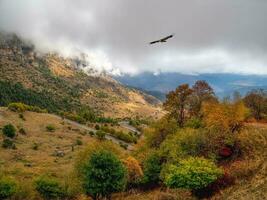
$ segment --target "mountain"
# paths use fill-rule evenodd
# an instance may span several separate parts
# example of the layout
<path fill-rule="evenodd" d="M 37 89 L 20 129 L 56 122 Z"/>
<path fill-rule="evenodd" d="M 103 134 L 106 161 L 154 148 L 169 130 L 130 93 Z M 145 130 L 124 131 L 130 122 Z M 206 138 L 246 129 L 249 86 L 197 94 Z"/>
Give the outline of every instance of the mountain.
<path fill-rule="evenodd" d="M 80 57 L 66 58 L 54 53 L 43 54 L 38 52 L 31 43 L 24 41 L 16 35 L 4 34 L 0 34 L 0 87 L 1 91 L 0 98 L 0 106 L 4 106 L 13 101 L 20 101 L 32 105 L 36 105 L 47 109 L 51 112 L 56 112 L 63 111 L 74 112 L 85 107 L 89 107 L 107 117 L 151 116 L 160 112 L 159 106 L 160 101 L 154 97 L 136 89 L 127 87 L 121 84 L 110 76 L 104 73 L 97 73 L 93 68 L 89 70 L 84 59 L 84 55 Z"/>
<path fill-rule="evenodd" d="M 249 91 L 253 89 L 257 89 L 261 88 L 263 89 L 267 89 L 267 75 L 251 75 L 229 74 L 209 74 L 189 75 L 177 73 L 161 73 L 156 75 L 152 73 L 148 72 L 144 72 L 136 75 L 130 75 L 114 76 L 115 79 L 126 85 L 141 89 L 145 91 L 150 94 L 155 96 L 164 101 L 165 94 L 174 89 L 179 85 L 185 83 L 192 85 L 195 81 L 200 80 L 205 80 L 214 88 L 216 95 L 222 98 L 226 96 L 232 95 L 233 91 L 239 91 L 243 95 Z"/>

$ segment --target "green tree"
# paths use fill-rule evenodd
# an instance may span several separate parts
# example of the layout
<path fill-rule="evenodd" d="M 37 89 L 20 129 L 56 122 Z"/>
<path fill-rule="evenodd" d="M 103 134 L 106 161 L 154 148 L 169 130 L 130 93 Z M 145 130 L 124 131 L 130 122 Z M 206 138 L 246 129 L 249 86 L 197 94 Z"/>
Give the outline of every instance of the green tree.
<path fill-rule="evenodd" d="M 178 165 L 169 165 L 167 170 L 166 171 L 164 183 L 169 187 L 172 188 L 177 188 L 196 189 L 200 189 L 205 187 L 217 180 L 217 178 L 218 178 L 223 175 L 223 170 L 222 170 L 215 165 L 212 161 L 203 158 L 195 157 L 191 157 L 187 159 L 185 159 L 180 161 Z"/>
<path fill-rule="evenodd" d="M 104 150 L 101 150 L 93 153 L 88 161 L 85 165 L 83 171 L 83 185 L 86 192 L 89 195 L 95 200 L 101 198 L 106 198 L 110 199 L 112 193 L 121 191 L 124 189 L 126 182 L 126 171 L 121 161 L 112 153 Z"/>
<path fill-rule="evenodd" d="M 4 126 L 2 130 L 3 134 L 7 137 L 12 138 L 14 138 L 16 134 L 16 130 L 14 126 L 12 124 L 8 124 Z"/>
<path fill-rule="evenodd" d="M 144 165 L 144 173 L 143 182 L 145 185 L 150 187 L 158 184 L 160 180 L 161 165 L 161 161 L 159 155 L 155 153 L 153 153 L 145 160 Z"/>
<path fill-rule="evenodd" d="M 183 84 L 178 87 L 177 87 L 175 91 L 171 91 L 171 92 L 167 94 L 165 103 L 163 105 L 165 109 L 165 110 L 169 111 L 170 116 L 174 118 L 177 122 L 180 127 L 181 127 L 184 125 L 185 119 L 185 112 L 187 108 L 189 105 L 190 100 L 190 96 L 193 92 L 193 91 L 189 86 L 188 84 Z"/>

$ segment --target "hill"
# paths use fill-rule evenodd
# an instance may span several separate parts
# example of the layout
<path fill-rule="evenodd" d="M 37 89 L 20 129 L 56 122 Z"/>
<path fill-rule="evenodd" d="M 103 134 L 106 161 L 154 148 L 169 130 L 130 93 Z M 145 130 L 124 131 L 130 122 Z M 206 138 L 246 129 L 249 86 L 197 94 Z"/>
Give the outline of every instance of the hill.
<path fill-rule="evenodd" d="M 80 109 L 86 107 L 90 107 L 95 111 L 106 117 L 122 117 L 143 116 L 150 117 L 158 114 L 160 111 L 159 105 L 160 101 L 155 98 L 136 89 L 127 88 L 104 73 L 96 75 L 87 71 L 87 74 L 83 71 L 81 66 L 84 61 L 80 58 L 65 58 L 53 53 L 47 54 L 42 54 L 35 50 L 34 46 L 30 43 L 24 41 L 15 35 L 0 34 L 0 87 L 2 92 L 0 98 L 0 104 L 4 106 L 13 101 L 21 101 L 30 105 L 36 105 L 47 109 L 51 112 L 66 111 L 75 112 Z"/>

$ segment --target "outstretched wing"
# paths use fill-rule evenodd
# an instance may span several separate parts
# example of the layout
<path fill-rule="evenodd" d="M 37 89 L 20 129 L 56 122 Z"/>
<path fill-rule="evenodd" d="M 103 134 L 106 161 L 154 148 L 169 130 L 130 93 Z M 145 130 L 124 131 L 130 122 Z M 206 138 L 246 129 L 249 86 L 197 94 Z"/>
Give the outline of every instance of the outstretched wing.
<path fill-rule="evenodd" d="M 154 44 L 160 42 L 159 40 L 155 40 L 157 41 L 153 41 L 148 44 Z"/>
<path fill-rule="evenodd" d="M 173 37 L 173 33 L 172 35 L 170 35 L 161 39 L 161 41 L 165 41 Z"/>

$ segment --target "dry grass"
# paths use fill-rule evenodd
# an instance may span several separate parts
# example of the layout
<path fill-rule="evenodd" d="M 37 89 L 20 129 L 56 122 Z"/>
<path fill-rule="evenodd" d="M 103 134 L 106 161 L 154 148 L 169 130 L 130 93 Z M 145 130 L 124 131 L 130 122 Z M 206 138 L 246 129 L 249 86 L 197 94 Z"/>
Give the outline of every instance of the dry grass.
<path fill-rule="evenodd" d="M 10 111 L 5 108 L 0 108 L 0 128 L 6 124 L 11 123 L 17 127 L 17 130 L 22 127 L 26 130 L 26 135 L 18 134 L 15 140 L 15 142 L 17 149 L 14 150 L 10 149 L 3 149 L 1 146 L 0 153 L 0 168 L 3 174 L 16 177 L 16 179 L 25 180 L 30 180 L 39 175 L 46 173 L 52 174 L 54 176 L 62 178 L 71 171 L 76 156 L 79 151 L 85 148 L 86 145 L 94 141 L 96 139 L 91 138 L 89 134 L 86 134 L 72 125 L 67 124 L 55 116 L 49 114 L 26 112 L 23 114 L 26 120 L 26 121 L 19 118 L 19 114 Z M 46 131 L 46 126 L 50 124 L 54 125 L 56 128 L 55 132 L 50 132 Z M 55 151 L 63 151 L 66 155 L 62 157 L 58 157 L 54 155 Z M 72 151 L 72 145 L 76 144 L 77 139 L 82 141 L 84 145 L 78 145 L 74 147 L 74 151 Z M 37 143 L 38 149 L 34 150 L 33 148 Z"/>

